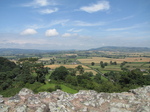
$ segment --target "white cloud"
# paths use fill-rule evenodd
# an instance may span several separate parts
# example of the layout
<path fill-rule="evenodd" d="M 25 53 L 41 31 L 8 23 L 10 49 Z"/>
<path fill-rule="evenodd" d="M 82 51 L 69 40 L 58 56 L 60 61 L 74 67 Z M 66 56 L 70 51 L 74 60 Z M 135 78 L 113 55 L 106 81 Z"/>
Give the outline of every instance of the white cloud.
<path fill-rule="evenodd" d="M 128 27 L 116 28 L 112 28 L 105 30 L 108 31 L 119 31 L 128 30 L 136 28 L 137 28 L 141 27 L 139 25 L 136 25 Z"/>
<path fill-rule="evenodd" d="M 55 0 L 50 0 L 50 3 L 49 0 L 33 0 L 32 2 L 25 4 L 22 6 L 29 7 L 34 7 L 34 8 L 46 6 L 51 5 L 55 5 L 57 4 L 53 1 Z"/>
<path fill-rule="evenodd" d="M 61 36 L 64 37 L 70 37 L 72 35 L 69 33 L 65 33 Z"/>
<path fill-rule="evenodd" d="M 34 0 L 36 4 L 40 5 L 41 6 L 45 6 L 49 5 L 48 0 Z"/>
<path fill-rule="evenodd" d="M 80 32 L 84 29 L 77 29 L 77 30 L 72 28 L 72 29 L 67 30 L 70 32 Z"/>
<path fill-rule="evenodd" d="M 59 34 L 56 29 L 50 29 L 45 32 L 45 36 L 50 37 L 59 35 Z"/>
<path fill-rule="evenodd" d="M 62 20 L 57 20 L 51 21 L 50 25 L 49 23 L 50 26 L 57 25 L 61 24 L 62 26 L 66 24 L 69 20 L 70 19 L 66 19 Z"/>
<path fill-rule="evenodd" d="M 110 9 L 110 6 L 108 1 L 101 1 L 96 4 L 93 4 L 89 6 L 85 6 L 80 8 L 80 10 L 90 13 L 96 12 L 99 11 L 106 10 Z"/>
<path fill-rule="evenodd" d="M 55 9 L 48 9 L 40 10 L 39 13 L 44 14 L 50 14 L 58 11 L 58 8 L 53 8 Z"/>
<path fill-rule="evenodd" d="M 75 24 L 73 25 L 78 26 L 100 26 L 106 24 L 105 22 L 101 22 L 93 23 L 89 23 L 81 21 L 75 21 Z"/>
<path fill-rule="evenodd" d="M 79 35 L 75 33 L 73 34 L 69 33 L 65 33 L 61 36 L 64 37 L 72 37 L 77 36 Z"/>
<path fill-rule="evenodd" d="M 23 31 L 19 34 L 24 35 L 33 35 L 37 33 L 37 31 L 33 29 L 27 29 Z"/>
<path fill-rule="evenodd" d="M 115 20 L 116 21 L 121 21 L 130 19 L 136 16 L 132 15 L 130 16 L 129 16 Z"/>
<path fill-rule="evenodd" d="M 70 20 L 68 19 L 64 20 L 66 19 L 62 20 L 56 20 L 49 22 L 51 23 L 39 24 L 27 25 L 26 27 L 34 29 L 38 29 L 47 28 L 57 25 L 62 25 L 62 26 L 66 25 L 66 23 Z"/>

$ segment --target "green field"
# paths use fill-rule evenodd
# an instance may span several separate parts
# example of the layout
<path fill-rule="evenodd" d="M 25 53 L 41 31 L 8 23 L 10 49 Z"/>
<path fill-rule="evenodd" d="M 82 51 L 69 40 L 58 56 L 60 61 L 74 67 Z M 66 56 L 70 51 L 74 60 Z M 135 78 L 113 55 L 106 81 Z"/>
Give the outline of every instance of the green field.
<path fill-rule="evenodd" d="M 61 86 L 61 90 L 65 92 L 72 93 L 77 93 L 78 91 L 66 86 L 67 85 L 59 84 L 51 83 L 47 83 L 39 87 L 36 91 L 40 92 L 45 91 L 49 91 L 49 89 L 55 89 L 56 84 L 57 85 Z"/>

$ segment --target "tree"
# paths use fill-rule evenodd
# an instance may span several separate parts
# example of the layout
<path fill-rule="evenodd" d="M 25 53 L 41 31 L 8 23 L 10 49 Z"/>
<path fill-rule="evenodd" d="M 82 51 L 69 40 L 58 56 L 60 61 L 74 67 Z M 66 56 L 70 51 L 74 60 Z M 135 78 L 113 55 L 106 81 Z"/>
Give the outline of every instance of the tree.
<path fill-rule="evenodd" d="M 84 73 L 84 68 L 80 65 L 75 68 L 80 72 L 78 73 L 82 74 Z"/>
<path fill-rule="evenodd" d="M 93 72 L 86 72 L 82 75 L 85 75 L 89 77 L 95 76 L 93 74 Z"/>
<path fill-rule="evenodd" d="M 103 62 L 104 61 L 100 61 L 100 64 L 101 68 L 105 68 L 105 66 Z"/>
<path fill-rule="evenodd" d="M 110 65 L 117 65 L 117 64 L 116 60 L 115 62 L 110 61 Z"/>
<path fill-rule="evenodd" d="M 101 78 L 101 74 L 96 74 L 94 77 L 94 81 L 99 84 L 102 82 Z"/>
<path fill-rule="evenodd" d="M 100 65 L 104 64 L 103 63 L 103 61 L 100 61 Z"/>
<path fill-rule="evenodd" d="M 75 76 L 67 75 L 65 79 L 65 82 L 75 86 L 77 86 L 77 77 Z"/>
<path fill-rule="evenodd" d="M 112 65 L 112 63 L 114 62 L 110 61 L 110 65 Z"/>
<path fill-rule="evenodd" d="M 117 65 L 117 62 L 116 61 L 112 64 Z"/>
<path fill-rule="evenodd" d="M 93 62 L 90 64 L 93 66 L 96 64 Z"/>
<path fill-rule="evenodd" d="M 106 62 L 105 61 L 104 66 L 107 66 L 109 64 Z"/>
<path fill-rule="evenodd" d="M 104 64 L 101 64 L 101 68 L 105 68 Z"/>
<path fill-rule="evenodd" d="M 50 78 L 54 79 L 55 80 L 65 80 L 66 77 L 69 73 L 67 69 L 63 66 L 59 66 L 61 67 L 56 68 L 54 72 L 51 74 Z"/>
<path fill-rule="evenodd" d="M 69 73 L 71 76 L 75 76 L 77 71 L 76 70 L 76 69 L 71 68 L 67 69 L 69 70 Z"/>
<path fill-rule="evenodd" d="M 15 63 L 10 61 L 6 58 L 0 57 L 0 72 L 10 71 L 13 70 L 16 66 L 16 64 Z"/>
<path fill-rule="evenodd" d="M 5 90 L 9 87 L 9 84 L 6 82 L 5 81 L 2 85 L 1 83 L 1 87 L 4 91 Z"/>
<path fill-rule="evenodd" d="M 140 70 L 141 69 L 133 69 L 135 70 L 127 71 L 123 71 L 121 74 L 121 76 L 119 82 L 122 86 L 126 86 L 129 85 L 127 86 L 136 85 L 140 85 L 140 86 L 144 84 L 145 82 L 145 80 L 143 74 Z"/>
<path fill-rule="evenodd" d="M 45 77 L 47 73 L 48 75 L 48 68 L 40 67 L 42 68 L 40 68 L 36 70 L 37 76 L 37 78 L 36 78 L 38 82 L 45 83 Z"/>

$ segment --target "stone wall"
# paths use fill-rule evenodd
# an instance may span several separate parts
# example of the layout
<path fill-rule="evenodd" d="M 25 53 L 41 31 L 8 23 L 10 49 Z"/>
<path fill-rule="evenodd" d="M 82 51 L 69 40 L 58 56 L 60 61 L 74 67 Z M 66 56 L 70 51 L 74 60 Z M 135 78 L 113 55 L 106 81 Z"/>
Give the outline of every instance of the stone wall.
<path fill-rule="evenodd" d="M 0 112 L 150 112 L 150 86 L 146 86 L 144 87 L 135 89 L 128 91 L 130 92 L 114 93 L 98 93 L 92 90 L 82 90 L 75 94 L 71 94 L 58 90 L 50 93 L 48 92 L 41 92 L 37 94 L 34 94 L 31 90 L 24 88 L 16 95 L 12 97 L 8 98 L 4 98 L 0 95 Z"/>

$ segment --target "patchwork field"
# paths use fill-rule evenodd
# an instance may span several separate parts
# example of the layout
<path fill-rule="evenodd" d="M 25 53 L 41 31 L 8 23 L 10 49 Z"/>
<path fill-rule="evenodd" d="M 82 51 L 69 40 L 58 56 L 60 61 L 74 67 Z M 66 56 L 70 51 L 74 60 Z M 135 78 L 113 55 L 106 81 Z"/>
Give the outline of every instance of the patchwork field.
<path fill-rule="evenodd" d="M 41 61 L 50 61 L 48 60 L 53 59 L 53 57 L 44 57 L 38 60 Z"/>
<path fill-rule="evenodd" d="M 63 65 L 58 64 L 60 65 L 56 64 L 58 65 L 54 64 L 56 65 L 45 65 L 45 67 L 48 67 L 52 69 L 59 68 L 57 67 L 63 66 L 67 68 L 75 68 L 79 65 L 67 65 L 61 64 Z M 84 68 L 85 72 L 91 72 L 95 75 L 98 73 L 96 72 L 90 68 L 84 65 L 81 66 Z"/>
<path fill-rule="evenodd" d="M 131 58 L 117 59 L 112 58 L 100 57 L 93 57 L 90 59 L 78 59 L 78 61 L 81 61 L 79 62 L 86 64 L 84 63 L 89 63 L 93 62 L 96 63 L 100 63 L 100 61 L 106 62 L 109 63 L 110 61 L 114 61 L 112 62 L 116 61 L 118 63 L 122 63 L 123 61 L 130 62 L 150 62 L 150 58 L 143 57 Z"/>
<path fill-rule="evenodd" d="M 74 68 L 78 66 L 79 65 L 70 65 L 60 64 L 57 64 L 53 65 L 45 65 L 45 67 L 50 67 L 48 68 L 54 69 L 58 67 L 63 66 L 67 68 Z M 91 69 L 89 67 L 83 65 L 81 66 L 85 69 Z"/>

